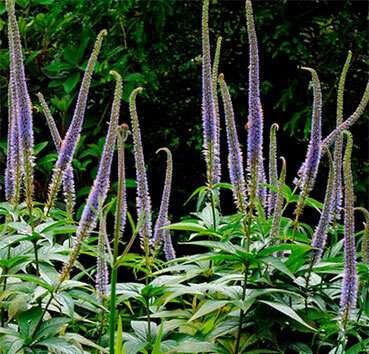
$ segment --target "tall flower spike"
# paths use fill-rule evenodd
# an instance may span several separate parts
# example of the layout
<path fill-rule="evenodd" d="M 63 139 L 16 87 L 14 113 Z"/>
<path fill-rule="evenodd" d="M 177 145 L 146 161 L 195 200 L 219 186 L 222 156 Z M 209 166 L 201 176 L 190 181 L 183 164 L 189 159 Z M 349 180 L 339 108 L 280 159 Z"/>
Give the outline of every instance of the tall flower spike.
<path fill-rule="evenodd" d="M 71 162 L 69 163 L 64 172 L 62 177 L 64 194 L 65 197 L 66 209 L 69 215 L 73 215 L 73 212 L 75 204 L 75 187 L 73 170 Z M 58 153 L 59 153 L 62 144 L 62 140 L 56 125 L 55 121 L 47 104 L 42 94 L 38 92 L 37 96 L 39 100 L 45 117 L 47 121 L 54 144 Z"/>
<path fill-rule="evenodd" d="M 136 106 L 136 98 L 137 94 L 142 92 L 143 88 L 139 87 L 132 91 L 129 100 L 129 105 L 132 129 L 135 164 L 137 185 L 137 195 L 136 199 L 139 233 L 141 240 L 141 246 L 147 255 L 149 251 L 149 247 L 152 240 L 151 206 L 151 200 L 149 192 L 145 166 L 141 135 Z"/>
<path fill-rule="evenodd" d="M 342 195 L 342 150 L 343 140 L 341 136 L 338 136 L 335 142 L 334 155 L 334 161 L 335 175 L 333 201 L 333 211 L 334 217 L 339 221 L 341 217 Z M 343 113 L 344 91 L 346 78 L 347 74 L 350 64 L 353 52 L 349 51 L 341 74 L 338 87 L 337 97 L 337 101 L 336 122 L 337 128 L 343 121 Z"/>
<path fill-rule="evenodd" d="M 96 288 L 98 300 L 100 304 L 103 304 L 104 300 L 107 296 L 108 290 L 109 277 L 109 273 L 107 263 L 107 256 L 106 241 L 107 237 L 106 224 L 106 219 L 107 213 L 103 211 L 100 212 L 99 223 L 100 223 L 99 228 L 98 238 L 97 255 L 96 280 Z"/>
<path fill-rule="evenodd" d="M 22 175 L 21 160 L 21 153 L 19 143 L 19 139 L 18 118 L 16 100 L 16 91 L 14 80 L 14 73 L 11 72 L 10 77 L 8 91 L 8 129 L 7 152 L 7 161 L 5 173 L 5 194 L 6 200 L 16 205 L 19 201 Z"/>
<path fill-rule="evenodd" d="M 14 75 L 15 91 L 15 101 L 11 103 L 17 106 L 19 137 L 19 141 L 22 151 L 22 158 L 24 174 L 24 180 L 26 203 L 29 210 L 32 208 L 33 188 L 33 147 L 34 143 L 33 134 L 32 113 L 32 109 L 25 76 L 22 49 L 18 25 L 15 14 L 15 7 L 14 0 L 6 0 L 6 4 L 8 13 L 8 33 L 11 71 Z"/>
<path fill-rule="evenodd" d="M 369 263 L 369 211 L 366 209 L 362 207 L 356 207 L 355 209 L 356 211 L 360 211 L 363 215 L 365 219 L 364 226 L 361 249 L 362 261 L 365 265 Z"/>
<path fill-rule="evenodd" d="M 283 205 L 283 199 L 284 197 L 283 192 L 283 188 L 285 184 L 286 172 L 286 163 L 285 158 L 281 157 L 282 162 L 282 166 L 279 179 L 277 183 L 278 190 L 277 192 L 274 210 L 273 211 L 273 216 L 271 229 L 270 234 L 272 242 L 275 242 L 279 237 L 280 227 L 280 223 L 282 215 Z"/>
<path fill-rule="evenodd" d="M 354 229 L 354 198 L 353 183 L 351 167 L 351 155 L 353 143 L 352 134 L 345 130 L 347 140 L 343 164 L 344 190 L 344 273 L 342 283 L 340 304 L 343 323 L 345 325 L 350 316 L 350 312 L 355 308 L 357 295 L 358 283 L 356 264 L 356 255 Z"/>
<path fill-rule="evenodd" d="M 82 82 L 78 96 L 77 101 L 72 120 L 61 146 L 57 161 L 55 165 L 49 189 L 48 201 L 45 207 L 46 215 L 53 206 L 60 187 L 62 174 L 72 161 L 75 150 L 78 143 L 83 122 L 92 75 L 94 68 L 96 64 L 98 55 L 100 51 L 103 39 L 107 34 L 107 30 L 102 30 L 98 35 L 92 52 L 87 65 Z"/>
<path fill-rule="evenodd" d="M 164 250 L 169 250 L 168 256 L 171 256 L 171 248 L 173 248 L 170 237 L 171 238 L 169 230 L 162 229 L 162 227 L 169 225 L 168 213 L 172 182 L 173 170 L 173 161 L 171 152 L 168 148 L 164 147 L 157 150 L 156 153 L 163 151 L 167 154 L 167 163 L 165 179 L 164 185 L 158 217 L 155 224 L 154 231 L 153 242 L 154 240 L 154 251 L 156 251 L 156 247 L 164 241 Z M 167 252 L 165 252 L 166 257 L 167 259 Z"/>
<path fill-rule="evenodd" d="M 116 242 L 118 242 L 124 232 L 126 222 L 127 210 L 126 182 L 125 163 L 125 143 L 127 139 L 129 134 L 128 125 L 123 123 L 118 129 L 117 139 L 118 151 L 118 178 L 117 199 L 117 203 L 115 217 L 115 222 L 114 229 L 119 233 L 119 237 L 116 238 Z M 118 245 L 115 246 L 114 249 L 118 249 Z"/>
<path fill-rule="evenodd" d="M 329 164 L 329 172 L 327 185 L 325 195 L 323 207 L 319 221 L 318 225 L 315 230 L 312 240 L 312 247 L 317 248 L 313 252 L 312 264 L 318 263 L 320 260 L 324 250 L 326 242 L 327 235 L 329 227 L 332 217 L 335 182 L 335 167 L 333 163 L 331 154 L 332 153 L 328 152 Z"/>
<path fill-rule="evenodd" d="M 271 125 L 270 131 L 269 154 L 269 184 L 273 186 L 277 189 L 278 180 L 277 159 L 277 144 L 276 133 L 280 127 L 275 123 Z M 270 189 L 268 199 L 268 215 L 271 216 L 275 207 L 276 200 L 277 196 L 277 192 Z"/>
<path fill-rule="evenodd" d="M 358 120 L 365 110 L 368 104 L 369 100 L 369 81 L 368 81 L 363 95 L 361 100 L 354 113 L 342 123 L 337 127 L 322 141 L 321 146 L 322 155 L 326 153 L 330 146 L 340 135 L 343 131 L 348 129 Z"/>
<path fill-rule="evenodd" d="M 246 0 L 246 13 L 247 27 L 249 46 L 249 52 L 248 103 L 248 119 L 247 126 L 248 130 L 247 145 L 247 168 L 250 179 L 250 184 L 249 188 L 250 200 L 253 200 L 256 195 L 264 202 L 265 196 L 265 188 L 261 186 L 265 181 L 265 175 L 263 157 L 263 114 L 260 97 L 259 59 L 257 36 L 256 34 L 251 0 Z"/>
<path fill-rule="evenodd" d="M 228 164 L 230 180 L 232 185 L 233 196 L 236 206 L 241 213 L 245 213 L 247 208 L 246 185 L 244 174 L 244 170 L 242 152 L 239 143 L 235 121 L 233 108 L 231 99 L 228 88 L 224 79 L 224 75 L 220 73 L 219 79 L 225 115 L 227 139 L 228 145 Z"/>
<path fill-rule="evenodd" d="M 109 182 L 111 166 L 116 139 L 122 93 L 122 77 L 116 72 L 111 70 L 110 74 L 115 77 L 116 83 L 109 125 L 109 126 L 96 177 L 89 195 L 80 220 L 76 235 L 76 240 L 70 256 L 69 261 L 65 264 L 60 278 L 59 283 L 63 282 L 69 274 L 79 254 L 83 240 L 88 236 L 95 226 L 97 217 L 99 210 L 99 205 L 103 205 L 109 188 Z"/>
<path fill-rule="evenodd" d="M 313 96 L 313 107 L 311 129 L 310 139 L 308 148 L 306 158 L 299 172 L 299 177 L 301 178 L 300 185 L 302 191 L 309 193 L 312 189 L 314 185 L 320 160 L 321 124 L 322 98 L 320 82 L 317 73 L 313 68 L 301 67 L 302 70 L 305 70 L 310 72 L 312 76 Z"/>
<path fill-rule="evenodd" d="M 217 124 L 217 116 L 214 99 L 214 92 L 212 80 L 212 74 L 210 50 L 209 37 L 209 28 L 208 24 L 209 10 L 209 0 L 204 0 L 202 14 L 202 115 L 204 140 L 203 147 L 207 169 L 207 181 L 210 186 L 212 186 L 220 181 L 221 168 L 220 163 L 219 129 L 219 124 Z M 218 69 L 216 64 L 214 72 Z"/>
<path fill-rule="evenodd" d="M 220 121 L 219 104 L 217 88 L 218 88 L 218 83 L 219 65 L 221 50 L 222 41 L 222 37 L 220 35 L 217 39 L 215 52 L 213 61 L 212 72 L 212 87 L 214 107 L 215 111 L 216 129 L 216 140 L 215 138 L 216 144 L 214 145 L 218 148 L 218 152 L 219 162 L 217 167 L 219 172 L 218 183 L 221 179 L 221 175 L 220 152 Z"/>

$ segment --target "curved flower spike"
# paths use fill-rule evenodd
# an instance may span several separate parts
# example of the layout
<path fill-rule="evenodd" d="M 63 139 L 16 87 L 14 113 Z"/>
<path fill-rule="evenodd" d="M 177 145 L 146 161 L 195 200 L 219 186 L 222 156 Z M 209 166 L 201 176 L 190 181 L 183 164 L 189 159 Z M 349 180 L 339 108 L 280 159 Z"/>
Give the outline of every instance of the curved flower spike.
<path fill-rule="evenodd" d="M 332 217 L 333 206 L 333 202 L 335 182 L 335 170 L 331 154 L 328 151 L 329 163 L 329 172 L 327 185 L 325 195 L 323 207 L 317 228 L 315 230 L 312 240 L 312 247 L 317 248 L 313 252 L 312 264 L 319 262 L 323 253 L 325 246 L 328 231 L 329 227 Z"/>
<path fill-rule="evenodd" d="M 69 215 L 73 215 L 73 212 L 75 204 L 75 188 L 74 177 L 72 165 L 70 162 L 65 170 L 62 177 L 63 183 L 63 188 L 65 197 L 66 209 Z M 39 100 L 45 117 L 47 121 L 54 144 L 58 153 L 60 152 L 60 148 L 62 144 L 62 140 L 57 127 L 55 121 L 47 104 L 44 97 L 41 93 L 36 93 Z"/>
<path fill-rule="evenodd" d="M 67 167 L 72 161 L 75 150 L 78 143 L 83 122 L 92 75 L 94 68 L 96 64 L 98 55 L 100 51 L 103 39 L 107 34 L 107 30 L 102 30 L 98 35 L 92 52 L 87 65 L 82 82 L 78 96 L 77 101 L 72 120 L 64 139 L 61 145 L 59 154 L 54 169 L 49 189 L 48 200 L 45 209 L 46 215 L 53 206 L 60 187 L 62 174 Z"/>
<path fill-rule="evenodd" d="M 273 123 L 270 129 L 269 158 L 269 184 L 273 186 L 277 189 L 278 180 L 277 161 L 277 144 L 276 133 L 279 129 L 279 125 L 277 123 Z M 271 216 L 275 207 L 277 193 L 270 189 L 268 200 L 268 215 Z"/>
<path fill-rule="evenodd" d="M 248 115 L 247 130 L 248 134 L 247 141 L 247 168 L 250 178 L 250 184 L 249 189 L 250 201 L 253 201 L 257 194 L 263 203 L 265 196 L 265 188 L 260 186 L 265 182 L 265 176 L 263 156 L 263 112 L 260 97 L 259 59 L 257 36 L 256 34 L 251 0 L 246 0 L 246 10 L 247 28 L 249 44 L 249 74 L 248 83 L 249 87 L 248 98 Z"/>
<path fill-rule="evenodd" d="M 6 5 L 8 13 L 8 27 L 9 49 L 10 58 L 11 76 L 14 81 L 15 89 L 13 93 L 14 96 L 10 103 L 17 107 L 19 144 L 22 151 L 22 159 L 24 174 L 24 179 L 26 202 L 29 211 L 32 207 L 33 189 L 33 162 L 34 158 L 33 153 L 34 140 L 33 135 L 32 109 L 25 76 L 22 49 L 18 25 L 15 14 L 15 0 L 6 0 Z"/>
<path fill-rule="evenodd" d="M 235 121 L 233 108 L 231 99 L 228 88 L 224 79 L 224 75 L 220 73 L 219 79 L 225 115 L 228 150 L 228 164 L 230 180 L 232 185 L 233 196 L 236 206 L 241 213 L 245 213 L 247 207 L 246 184 L 244 174 L 244 170 L 242 152 L 239 143 Z"/>
<path fill-rule="evenodd" d="M 171 152 L 168 148 L 164 147 L 157 150 L 156 153 L 163 151 L 167 154 L 167 164 L 165 180 L 159 212 L 154 229 L 154 234 L 153 238 L 154 246 L 154 250 L 155 252 L 157 245 L 164 241 L 164 249 L 165 255 L 167 260 L 175 258 L 175 254 L 173 246 L 171 240 L 170 231 L 166 229 L 162 229 L 162 227 L 169 225 L 168 213 L 171 190 L 173 171 L 173 161 Z"/>
<path fill-rule="evenodd" d="M 219 123 L 217 123 L 217 116 L 214 99 L 214 91 L 212 79 L 212 74 L 210 50 L 209 37 L 208 16 L 209 18 L 209 0 L 204 0 L 202 12 L 202 110 L 203 132 L 204 140 L 203 147 L 207 168 L 207 181 L 210 186 L 212 186 L 220 181 L 221 168 L 220 163 L 219 130 Z M 214 68 L 214 75 L 217 68 L 217 63 Z"/>
<path fill-rule="evenodd" d="M 351 167 L 351 155 L 353 143 L 352 134 L 345 130 L 345 133 L 347 140 L 343 163 L 344 189 L 344 273 L 342 283 L 340 305 L 343 323 L 345 327 L 347 321 L 349 320 L 351 311 L 356 307 L 356 302 L 358 285 L 358 281 L 356 265 L 356 255 L 354 229 L 354 198 L 353 183 Z"/>
<path fill-rule="evenodd" d="M 139 87 L 133 90 L 129 98 L 129 107 L 131 120 L 134 152 L 137 186 L 137 194 L 136 198 L 138 222 L 139 231 L 138 232 L 141 239 L 141 246 L 147 255 L 148 253 L 150 244 L 152 240 L 151 206 L 151 200 L 148 187 L 142 143 L 138 117 L 136 106 L 136 98 L 137 94 L 142 92 L 143 88 Z"/>
<path fill-rule="evenodd" d="M 369 81 L 368 81 L 363 95 L 361 100 L 354 113 L 342 123 L 331 132 L 321 143 L 321 151 L 322 155 L 326 153 L 330 146 L 340 135 L 343 131 L 348 129 L 358 120 L 365 110 L 368 104 L 369 100 Z"/>
<path fill-rule="evenodd" d="M 338 136 L 335 142 L 334 157 L 335 179 L 334 183 L 333 200 L 333 211 L 334 217 L 339 221 L 341 217 L 342 195 L 342 150 L 343 140 L 341 136 Z M 337 101 L 336 122 L 337 128 L 343 121 L 343 111 L 344 91 L 346 78 L 347 74 L 350 64 L 353 52 L 349 51 L 341 74 L 338 87 L 337 97 Z"/>
<path fill-rule="evenodd" d="M 299 172 L 301 178 L 300 187 L 307 194 L 311 191 L 314 185 L 320 160 L 321 125 L 322 97 L 320 83 L 317 73 L 313 68 L 301 67 L 302 70 L 305 70 L 310 72 L 312 76 L 313 94 L 314 97 L 310 139 L 308 149 L 305 161 Z"/>
<path fill-rule="evenodd" d="M 60 278 L 59 283 L 63 282 L 69 274 L 79 254 L 81 246 L 83 241 L 95 227 L 97 216 L 99 212 L 99 206 L 103 205 L 108 191 L 111 166 L 116 138 L 120 110 L 120 106 L 122 94 L 122 77 L 116 72 L 111 70 L 110 74 L 114 76 L 116 83 L 113 102 L 108 131 L 107 134 L 96 177 L 84 208 L 82 214 L 77 231 L 75 243 L 70 256 L 68 263 L 65 264 Z"/>
<path fill-rule="evenodd" d="M 360 211 L 364 216 L 365 220 L 364 225 L 364 230 L 362 240 L 362 247 L 361 251 L 362 255 L 362 259 L 363 263 L 368 264 L 369 262 L 369 211 L 366 209 L 362 207 L 356 207 L 355 209 L 356 211 Z"/>

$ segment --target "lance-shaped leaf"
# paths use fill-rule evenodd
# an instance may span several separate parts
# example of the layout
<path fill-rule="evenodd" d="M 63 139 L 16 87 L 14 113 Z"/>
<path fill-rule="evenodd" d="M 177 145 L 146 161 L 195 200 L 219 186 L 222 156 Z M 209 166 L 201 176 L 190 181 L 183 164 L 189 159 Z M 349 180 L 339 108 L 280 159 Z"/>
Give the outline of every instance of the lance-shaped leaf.
<path fill-rule="evenodd" d="M 256 34 L 251 0 L 246 0 L 246 13 L 247 27 L 249 46 L 249 63 L 248 86 L 248 117 L 247 130 L 248 134 L 247 141 L 247 167 L 250 179 L 250 184 L 249 188 L 250 200 L 253 200 L 256 195 L 264 202 L 265 196 L 265 188 L 261 186 L 265 181 L 265 174 L 263 156 L 263 112 L 260 97 L 259 59 L 257 36 Z"/>
<path fill-rule="evenodd" d="M 17 107 L 16 111 L 18 116 L 18 130 L 19 142 L 22 152 L 22 159 L 24 174 L 24 181 L 26 201 L 28 209 L 32 209 L 33 187 L 33 159 L 34 161 L 33 150 L 34 141 L 33 134 L 32 111 L 31 103 L 28 91 L 25 75 L 21 42 L 20 37 L 19 30 L 15 14 L 14 0 L 6 0 L 6 4 L 8 13 L 8 32 L 11 75 L 14 80 L 15 90 L 14 96 L 11 100 L 11 105 L 15 104 Z"/>
<path fill-rule="evenodd" d="M 64 194 L 65 197 L 66 209 L 69 215 L 73 215 L 73 213 L 75 202 L 75 187 L 73 170 L 71 162 L 69 163 L 64 172 L 62 177 Z M 38 93 L 37 96 L 40 102 L 41 106 L 43 112 L 50 130 L 51 135 L 55 146 L 58 153 L 59 153 L 62 144 L 62 140 L 57 127 L 54 119 L 51 113 L 50 109 L 41 93 Z"/>
<path fill-rule="evenodd" d="M 139 235 L 141 239 L 141 246 L 147 255 L 149 251 L 149 246 L 152 239 L 151 205 L 151 200 L 148 187 L 142 143 L 140 128 L 139 123 L 136 106 L 136 97 L 138 93 L 142 92 L 143 88 L 139 87 L 132 91 L 129 100 L 129 105 L 132 129 L 134 153 L 136 174 L 137 188 L 136 200 L 137 208 Z"/>
<path fill-rule="evenodd" d="M 97 58 L 101 48 L 103 37 L 107 35 L 107 30 L 102 30 L 98 35 L 91 55 L 88 62 L 84 75 L 78 96 L 77 102 L 71 122 L 65 137 L 61 145 L 57 160 L 54 169 L 49 189 L 48 201 L 45 207 L 46 215 L 52 207 L 55 201 L 62 179 L 62 174 L 72 161 L 75 150 L 79 140 L 85 113 L 88 95 L 92 77 L 92 74 L 97 61 Z"/>
<path fill-rule="evenodd" d="M 207 181 L 210 186 L 212 186 L 220 181 L 221 168 L 220 163 L 219 127 L 219 123 L 217 123 L 217 116 L 214 99 L 214 90 L 213 86 L 210 48 L 208 19 L 209 17 L 209 0 L 204 0 L 202 12 L 202 111 L 203 133 L 203 148 L 207 169 Z M 218 69 L 216 64 L 214 72 Z"/>
<path fill-rule="evenodd" d="M 353 182 L 351 166 L 351 155 L 353 143 L 352 135 L 348 131 L 344 131 L 347 138 L 343 164 L 344 190 L 344 271 L 342 283 L 340 305 L 343 322 L 345 324 L 350 317 L 350 313 L 356 306 L 358 283 L 358 279 L 356 265 L 355 232 L 354 209 L 354 197 Z"/>
<path fill-rule="evenodd" d="M 103 205 L 108 191 L 111 166 L 116 139 L 118 123 L 120 111 L 120 105 L 122 94 L 122 78 L 116 71 L 109 72 L 114 76 L 116 83 L 108 131 L 107 134 L 96 177 L 89 195 L 80 220 L 76 235 L 76 239 L 69 260 L 64 266 L 60 279 L 60 283 L 65 280 L 73 266 L 79 254 L 81 246 L 83 241 L 95 227 L 97 216 L 99 212 L 99 205 Z"/>
<path fill-rule="evenodd" d="M 313 257 L 312 262 L 315 263 L 319 262 L 323 253 L 325 246 L 328 231 L 330 223 L 332 218 L 333 204 L 335 181 L 335 170 L 331 155 L 328 151 L 329 163 L 329 172 L 327 185 L 325 195 L 323 207 L 320 217 L 318 225 L 315 230 L 312 240 L 312 247 L 317 248 L 313 252 Z"/>
<path fill-rule="evenodd" d="M 173 162 L 172 155 L 169 149 L 164 147 L 157 150 L 156 153 L 163 151 L 167 154 L 167 163 L 165 179 L 164 185 L 158 217 L 155 224 L 153 240 L 154 244 L 154 252 L 156 249 L 156 245 L 157 245 L 163 242 L 164 244 L 164 250 L 165 256 L 167 260 L 174 259 L 175 257 L 175 253 L 171 239 L 170 230 L 162 228 L 170 224 L 168 214 L 172 182 L 173 172 Z"/>
<path fill-rule="evenodd" d="M 246 184 L 244 174 L 244 170 L 242 152 L 239 143 L 235 121 L 233 108 L 231 99 L 228 88 L 224 79 L 224 75 L 220 73 L 219 79 L 225 115 L 228 150 L 228 166 L 230 179 L 232 186 L 233 195 L 236 206 L 240 212 L 245 213 L 247 207 Z"/>

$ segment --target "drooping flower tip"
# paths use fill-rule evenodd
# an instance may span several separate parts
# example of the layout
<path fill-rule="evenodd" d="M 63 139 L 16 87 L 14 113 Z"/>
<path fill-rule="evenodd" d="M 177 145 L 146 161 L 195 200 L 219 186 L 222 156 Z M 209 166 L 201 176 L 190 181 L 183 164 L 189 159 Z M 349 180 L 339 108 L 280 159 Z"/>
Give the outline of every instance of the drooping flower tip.
<path fill-rule="evenodd" d="M 154 244 L 154 248 L 160 244 L 164 241 L 164 235 L 166 231 L 161 228 L 169 223 L 168 217 L 170 196 L 171 192 L 172 181 L 173 169 L 173 161 L 171 152 L 168 148 L 164 147 L 157 150 L 156 153 L 158 153 L 162 151 L 166 153 L 167 159 L 167 163 L 166 172 L 163 191 L 161 201 L 158 217 L 155 224 L 153 240 Z M 167 236 L 170 237 L 170 234 Z"/>

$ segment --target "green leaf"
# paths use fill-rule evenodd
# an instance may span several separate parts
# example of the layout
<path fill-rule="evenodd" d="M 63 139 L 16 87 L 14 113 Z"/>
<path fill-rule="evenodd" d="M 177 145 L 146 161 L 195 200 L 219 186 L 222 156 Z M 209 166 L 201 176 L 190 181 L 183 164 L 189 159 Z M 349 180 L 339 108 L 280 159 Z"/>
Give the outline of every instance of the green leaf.
<path fill-rule="evenodd" d="M 56 352 L 56 353 L 65 354 L 83 354 L 82 350 L 76 346 L 70 343 L 64 339 L 60 337 L 56 337 L 58 338 L 49 338 L 37 343 L 39 346 L 43 346 L 50 350 L 50 349 Z"/>
<path fill-rule="evenodd" d="M 291 318 L 308 328 L 313 331 L 317 331 L 316 330 L 308 324 L 290 307 L 284 304 L 268 301 L 263 300 L 259 300 L 260 303 L 263 303 L 273 308 Z"/>
<path fill-rule="evenodd" d="M 182 230 L 187 231 L 200 232 L 207 231 L 207 229 L 203 226 L 196 222 L 192 222 L 188 221 L 186 222 L 182 222 L 171 224 L 163 228 L 166 228 L 164 229 L 177 230 Z"/>
<path fill-rule="evenodd" d="M 35 307 L 21 313 L 17 318 L 18 323 L 20 332 L 23 337 L 27 338 L 31 335 L 40 319 L 42 315 L 42 312 L 41 308 Z"/>
<path fill-rule="evenodd" d="M 228 304 L 229 304 L 229 300 L 209 300 L 205 302 L 189 320 L 189 321 L 193 321 L 209 313 L 217 310 L 223 307 Z"/>
<path fill-rule="evenodd" d="M 71 93 L 79 82 L 81 78 L 81 76 L 79 72 L 76 72 L 69 76 L 67 80 L 65 82 L 64 80 L 63 86 L 64 90 L 67 94 Z"/>
<path fill-rule="evenodd" d="M 48 144 L 48 142 L 46 141 L 35 145 L 34 150 L 34 155 L 37 156 Z"/>
<path fill-rule="evenodd" d="M 40 327 L 38 331 L 36 332 L 35 337 L 38 340 L 45 338 L 53 337 L 57 335 L 66 325 L 69 321 L 69 319 L 65 317 L 61 317 L 59 318 L 52 318 L 43 322 Z"/>
<path fill-rule="evenodd" d="M 295 279 L 295 277 L 293 273 L 289 270 L 283 262 L 278 259 L 274 257 L 263 257 L 265 258 L 261 258 L 260 261 L 267 265 L 270 265 L 274 267 L 274 268 L 287 275 L 292 279 Z"/>

